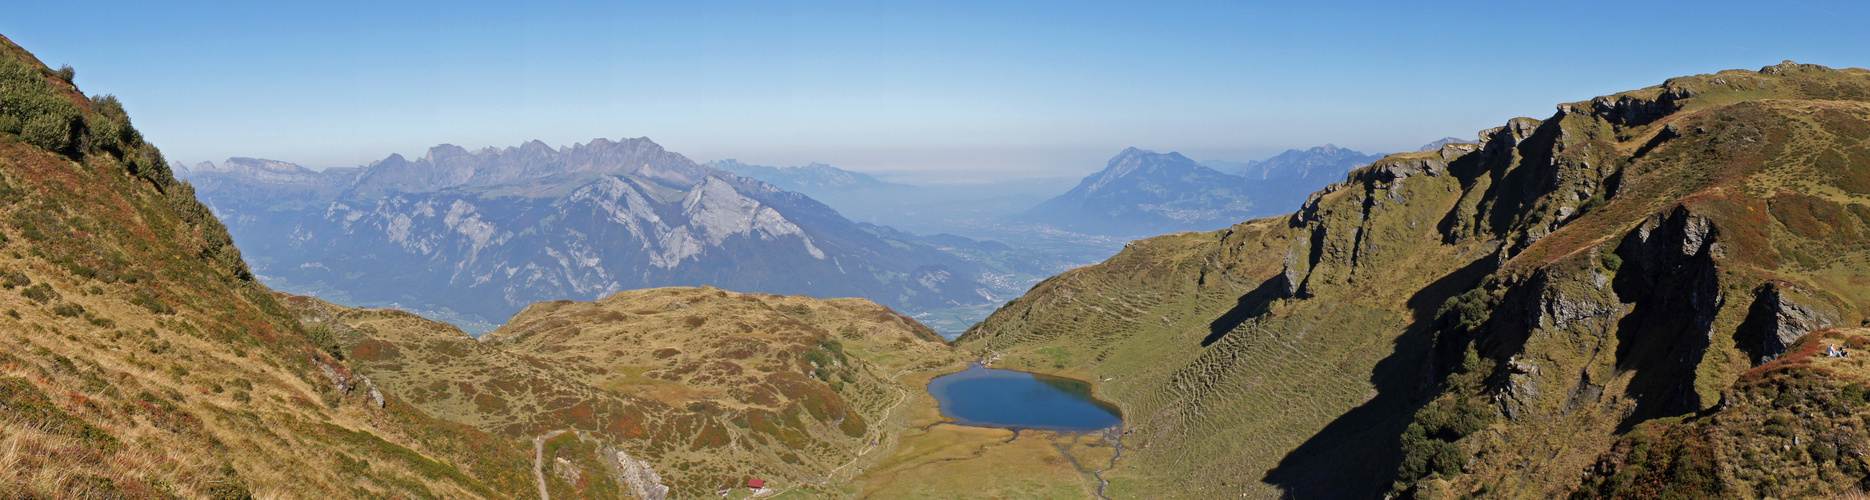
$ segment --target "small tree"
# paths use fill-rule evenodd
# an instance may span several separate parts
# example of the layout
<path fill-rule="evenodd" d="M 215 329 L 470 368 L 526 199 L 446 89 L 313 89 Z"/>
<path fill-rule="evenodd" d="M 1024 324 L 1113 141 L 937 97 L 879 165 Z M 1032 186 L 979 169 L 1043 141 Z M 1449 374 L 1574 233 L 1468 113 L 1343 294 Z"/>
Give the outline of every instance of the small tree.
<path fill-rule="evenodd" d="M 60 66 L 55 75 L 61 80 L 69 84 L 74 82 L 75 74 L 75 69 L 68 64 Z"/>

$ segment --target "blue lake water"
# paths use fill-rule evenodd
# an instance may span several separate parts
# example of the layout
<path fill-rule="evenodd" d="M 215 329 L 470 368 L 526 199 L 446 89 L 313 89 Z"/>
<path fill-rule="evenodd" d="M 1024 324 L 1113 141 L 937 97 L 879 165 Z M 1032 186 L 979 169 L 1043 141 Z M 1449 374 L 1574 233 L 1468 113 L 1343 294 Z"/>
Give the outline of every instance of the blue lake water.
<path fill-rule="evenodd" d="M 1096 430 L 1121 424 L 1120 408 L 1092 397 L 1090 383 L 1078 380 L 1011 370 L 993 369 L 974 366 L 964 371 L 935 378 L 928 385 L 929 392 L 937 401 L 942 414 L 955 420 L 957 424 L 973 426 L 1074 431 Z"/>

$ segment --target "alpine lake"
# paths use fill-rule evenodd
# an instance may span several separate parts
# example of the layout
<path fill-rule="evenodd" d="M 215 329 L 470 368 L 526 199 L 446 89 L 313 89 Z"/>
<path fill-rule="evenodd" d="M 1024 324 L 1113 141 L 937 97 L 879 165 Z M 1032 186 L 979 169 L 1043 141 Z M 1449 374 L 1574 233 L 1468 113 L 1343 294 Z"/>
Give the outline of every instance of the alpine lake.
<path fill-rule="evenodd" d="M 941 414 L 959 425 L 1016 429 L 1033 429 L 1057 431 L 1092 431 L 1117 426 L 1122 422 L 1120 409 L 1116 405 L 1094 398 L 1089 382 L 1061 377 L 972 365 L 967 370 L 931 379 L 927 389 L 938 403 Z"/>

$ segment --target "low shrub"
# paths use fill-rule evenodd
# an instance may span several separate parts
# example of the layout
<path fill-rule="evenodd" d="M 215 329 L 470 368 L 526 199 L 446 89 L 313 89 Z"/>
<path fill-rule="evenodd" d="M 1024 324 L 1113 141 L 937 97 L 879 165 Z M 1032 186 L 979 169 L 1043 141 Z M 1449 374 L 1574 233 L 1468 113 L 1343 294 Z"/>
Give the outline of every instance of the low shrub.
<path fill-rule="evenodd" d="M 19 287 L 31 285 L 31 280 L 24 274 L 18 271 L 10 269 L 0 269 L 0 287 L 9 290 Z"/>
<path fill-rule="evenodd" d="M 52 312 L 56 315 L 63 317 L 77 317 L 84 313 L 85 309 L 80 305 L 66 302 L 68 303 L 61 303 L 53 307 Z"/>
<path fill-rule="evenodd" d="M 44 283 L 40 283 L 26 287 L 21 292 L 22 296 L 41 304 L 61 298 L 60 294 L 51 288 L 49 284 Z"/>

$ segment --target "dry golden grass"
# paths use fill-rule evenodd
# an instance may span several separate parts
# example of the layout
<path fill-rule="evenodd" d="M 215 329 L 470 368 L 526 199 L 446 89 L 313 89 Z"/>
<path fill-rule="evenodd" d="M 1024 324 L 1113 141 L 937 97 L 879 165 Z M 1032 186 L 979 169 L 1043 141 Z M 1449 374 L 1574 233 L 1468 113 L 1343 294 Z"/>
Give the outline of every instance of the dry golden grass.
<path fill-rule="evenodd" d="M 754 476 L 774 481 L 774 489 L 809 495 L 837 495 L 836 480 L 894 430 L 882 425 L 908 393 L 923 391 L 920 385 L 898 378 L 906 370 L 958 366 L 965 357 L 916 322 L 868 301 L 737 293 L 704 287 L 624 291 L 593 303 L 562 301 L 535 304 L 477 342 L 444 325 L 395 311 L 347 309 L 305 297 L 280 296 L 304 322 L 333 330 L 351 361 L 384 390 L 433 414 L 519 439 L 570 428 L 650 462 L 676 496 L 704 494 Z"/>
<path fill-rule="evenodd" d="M 8 98 L 29 94 L 60 99 L 81 117 L 83 141 L 52 152 L 9 132 L 0 132 L 0 406 L 0 496 L 15 498 L 317 497 L 335 493 L 352 497 L 436 496 L 502 497 L 513 476 L 524 472 L 519 447 L 393 404 L 385 409 L 366 402 L 348 365 L 321 351 L 251 276 L 225 231 L 185 184 L 174 180 L 156 148 L 141 141 L 112 99 L 92 100 L 62 81 L 17 81 L 21 71 L 50 71 L 23 50 L 0 37 L 0 72 L 9 73 Z M 8 119 L 36 119 L 16 115 L 22 109 L 8 108 Z"/>

